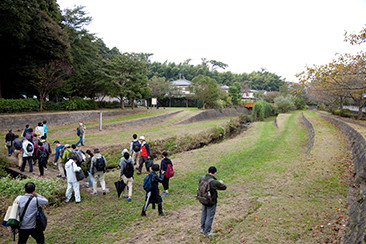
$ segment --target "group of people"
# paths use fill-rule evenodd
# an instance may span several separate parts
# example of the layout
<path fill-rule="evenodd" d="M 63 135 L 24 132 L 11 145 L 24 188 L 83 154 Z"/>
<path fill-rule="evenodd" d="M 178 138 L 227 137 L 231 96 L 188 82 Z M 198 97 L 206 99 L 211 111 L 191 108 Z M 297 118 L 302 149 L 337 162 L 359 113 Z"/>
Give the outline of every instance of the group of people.
<path fill-rule="evenodd" d="M 38 162 L 40 177 L 44 177 L 44 169 L 47 168 L 47 163 L 49 156 L 52 152 L 52 149 L 49 142 L 47 140 L 47 121 L 43 121 L 38 123 L 34 130 L 27 124 L 21 135 L 21 137 L 13 133 L 11 128 L 8 132 L 5 137 L 6 145 L 8 149 L 8 154 L 10 157 L 13 153 L 16 158 L 18 165 L 17 165 L 20 171 L 24 172 L 27 161 L 29 165 L 29 172 L 33 172 L 33 166 Z"/>
<path fill-rule="evenodd" d="M 137 174 L 142 174 L 144 163 L 147 176 L 145 179 L 150 178 L 151 189 L 146 191 L 145 200 L 140 216 L 146 216 L 147 207 L 151 204 L 155 208 L 156 203 L 158 206 L 158 212 L 160 216 L 165 216 L 162 205 L 162 198 L 160 194 L 158 184 L 161 183 L 163 187 L 163 195 L 170 195 L 169 190 L 169 177 L 165 176 L 168 168 L 173 166 L 172 162 L 168 157 L 168 152 L 162 152 L 163 158 L 160 164 L 154 164 L 151 159 L 149 146 L 144 136 L 139 137 L 134 133 L 129 150 L 123 149 L 119 165 L 120 171 L 120 179 L 124 182 L 126 186 L 123 193 L 123 197 L 130 201 L 132 200 L 132 190 L 134 175 L 134 171 L 137 170 Z M 104 196 L 106 193 L 106 184 L 104 178 L 104 174 L 107 168 L 107 161 L 98 148 L 93 149 L 93 153 L 89 150 L 83 151 L 77 148 L 78 144 L 84 146 L 85 127 L 81 122 L 76 132 L 80 139 L 77 143 L 70 146 L 69 144 L 62 145 L 58 140 L 54 141 L 55 149 L 54 165 L 58 164 L 59 176 L 67 179 L 66 202 L 70 202 L 73 190 L 76 204 L 81 202 L 79 181 L 77 179 L 77 174 L 82 170 L 80 166 L 84 161 L 87 167 L 88 180 L 85 184 L 93 187 L 93 194 L 97 195 L 97 184 L 99 180 Z M 47 166 L 48 157 L 52 152 L 51 146 L 47 140 L 47 120 L 35 127 L 35 134 L 28 124 L 22 134 L 25 139 L 20 139 L 18 135 L 14 135 L 10 129 L 6 137 L 6 142 L 11 141 L 11 150 L 8 155 L 14 153 L 16 157 L 21 159 L 18 164 L 21 171 L 24 171 L 27 160 L 29 164 L 29 171 L 32 172 L 32 160 L 38 160 L 40 176 L 43 176 L 43 168 Z M 200 201 L 202 205 L 201 214 L 201 233 L 207 236 L 212 236 L 211 228 L 216 210 L 217 198 L 217 190 L 226 190 L 225 184 L 215 178 L 217 169 L 213 166 L 208 169 L 208 173 L 199 180 L 198 193 L 203 186 L 208 193 L 210 201 Z M 33 228 L 33 224 L 22 224 L 20 233 L 19 240 L 27 240 L 31 234 L 37 241 L 44 242 L 43 232 L 39 233 Z M 25 189 L 26 193 L 19 205 L 21 209 L 32 196 L 36 197 L 35 188 L 35 184 L 26 184 Z M 47 203 L 47 199 L 43 198 L 38 195 L 43 204 Z"/>

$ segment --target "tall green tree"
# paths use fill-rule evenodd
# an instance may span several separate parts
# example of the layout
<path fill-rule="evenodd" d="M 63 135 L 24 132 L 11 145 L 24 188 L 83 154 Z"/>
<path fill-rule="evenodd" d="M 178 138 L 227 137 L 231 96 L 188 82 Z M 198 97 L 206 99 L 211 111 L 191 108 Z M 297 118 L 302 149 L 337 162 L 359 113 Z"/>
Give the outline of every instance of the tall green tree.
<path fill-rule="evenodd" d="M 201 75 L 199 75 L 193 79 L 191 84 L 189 87 L 190 91 L 194 93 L 196 98 L 201 101 L 203 105 L 203 109 L 208 108 L 213 108 L 217 107 L 217 101 L 219 100 L 220 94 L 220 90 L 216 81 L 216 80 L 213 79 L 209 77 Z"/>
<path fill-rule="evenodd" d="M 231 86 L 229 88 L 229 95 L 231 98 L 231 102 L 232 100 L 233 105 L 238 105 L 241 100 L 241 87 L 239 83 L 237 82 L 236 82 Z"/>

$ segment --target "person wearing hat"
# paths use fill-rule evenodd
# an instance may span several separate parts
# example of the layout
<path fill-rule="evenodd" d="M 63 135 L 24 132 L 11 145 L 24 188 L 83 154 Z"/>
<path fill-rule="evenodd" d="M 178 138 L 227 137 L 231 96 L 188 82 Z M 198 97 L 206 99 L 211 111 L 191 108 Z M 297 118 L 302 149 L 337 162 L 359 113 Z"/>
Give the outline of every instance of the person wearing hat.
<path fill-rule="evenodd" d="M 140 160 L 137 174 L 141 174 L 143 165 L 145 162 L 145 166 L 147 173 L 150 173 L 150 153 L 149 145 L 146 143 L 145 138 L 144 136 L 140 136 L 141 147 L 140 156 Z"/>
<path fill-rule="evenodd" d="M 82 147 L 83 145 L 84 147 L 83 140 L 85 139 L 84 135 L 85 137 L 85 133 L 86 127 L 82 124 L 84 123 L 79 123 L 79 127 L 77 129 L 77 135 L 78 135 L 80 139 L 75 145 L 78 146 L 80 143 Z"/>
<path fill-rule="evenodd" d="M 37 136 L 37 137 L 41 137 L 44 136 L 44 128 L 42 122 L 39 122 L 37 128 L 36 126 L 34 131 Z"/>
<path fill-rule="evenodd" d="M 12 132 L 12 129 L 9 129 L 9 130 L 5 137 L 5 140 L 8 151 L 8 156 L 12 156 L 11 155 L 13 151 L 12 143 L 15 138 L 15 136 Z"/>
<path fill-rule="evenodd" d="M 99 181 L 102 188 L 103 194 L 104 196 L 106 193 L 106 186 L 104 178 L 104 174 L 106 170 L 107 165 L 107 161 L 103 155 L 102 156 L 99 149 L 95 147 L 94 152 L 94 156 L 92 157 L 91 164 L 90 169 L 91 167 L 91 172 L 93 179 L 93 192 L 96 196 L 97 194 L 97 183 L 99 179 Z"/>

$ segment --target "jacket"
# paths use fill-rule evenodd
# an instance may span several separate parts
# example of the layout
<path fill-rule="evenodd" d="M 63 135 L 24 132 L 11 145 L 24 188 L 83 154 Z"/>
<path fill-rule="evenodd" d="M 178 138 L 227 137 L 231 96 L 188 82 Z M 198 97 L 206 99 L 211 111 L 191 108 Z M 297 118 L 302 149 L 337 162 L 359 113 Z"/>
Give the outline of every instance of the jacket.
<path fill-rule="evenodd" d="M 11 132 L 10 132 L 6 134 L 5 138 L 5 142 L 10 141 L 12 142 L 14 140 L 14 136 L 16 136 Z"/>
<path fill-rule="evenodd" d="M 170 159 L 169 158 L 166 158 L 162 159 L 160 167 L 160 172 L 162 171 L 166 171 L 167 169 L 167 165 L 169 164 L 173 165 Z"/>
<path fill-rule="evenodd" d="M 76 175 L 75 173 L 78 172 L 80 172 L 81 168 L 77 166 L 74 160 L 70 159 L 65 165 L 65 166 L 67 181 L 68 182 L 72 183 L 77 182 Z"/>
<path fill-rule="evenodd" d="M 154 171 L 150 173 L 151 177 L 152 177 L 151 182 L 151 187 L 152 185 L 151 191 L 151 195 L 149 201 L 149 202 L 153 204 L 156 203 L 162 203 L 162 199 L 159 192 L 158 184 L 159 182 L 162 183 L 164 179 L 164 175 L 160 174 L 159 177 Z"/>
<path fill-rule="evenodd" d="M 34 152 L 34 148 L 33 143 L 29 142 L 28 140 L 24 140 L 22 146 L 23 153 L 22 154 L 23 157 L 32 157 Z M 33 150 L 30 152 L 27 151 L 27 147 L 29 143 L 30 144 L 33 146 Z"/>
<path fill-rule="evenodd" d="M 22 150 L 22 148 L 23 140 L 18 138 L 14 140 L 12 144 L 15 150 L 17 151 L 18 150 Z M 20 149 L 16 149 L 15 146 L 16 145 L 22 147 Z"/>
<path fill-rule="evenodd" d="M 125 174 L 125 170 L 126 164 L 131 163 L 132 163 L 132 167 L 134 170 L 134 161 L 131 156 L 126 160 L 123 156 L 120 160 L 119 167 L 121 168 L 120 175 L 121 176 Z M 122 151 L 122 155 L 124 155 L 125 152 L 128 152 L 127 149 L 125 149 Z"/>
<path fill-rule="evenodd" d="M 37 197 L 33 197 L 33 198 L 30 202 L 27 208 L 22 221 L 20 225 L 20 229 L 32 229 L 36 228 L 36 223 L 37 203 L 37 198 L 38 198 L 38 205 L 43 205 L 48 203 L 48 200 L 44 197 L 40 195 L 37 196 Z M 26 194 L 22 196 L 20 196 L 18 206 L 19 206 L 20 216 L 23 212 L 26 204 L 28 200 L 32 195 L 30 194 Z"/>
<path fill-rule="evenodd" d="M 131 141 L 130 148 L 130 152 L 129 150 L 130 154 L 131 156 L 135 151 L 133 149 L 133 143 L 137 141 L 138 142 L 141 144 L 139 140 L 137 139 L 133 139 L 135 140 Z M 141 152 L 141 149 L 140 150 Z"/>
<path fill-rule="evenodd" d="M 104 172 L 106 171 L 107 163 L 107 162 L 104 156 L 99 153 L 95 154 L 92 158 L 91 163 L 91 173 L 93 174 L 97 172 Z M 95 165 L 97 159 L 102 158 L 103 156 L 105 163 L 105 167 L 104 171 L 97 171 Z"/>
<path fill-rule="evenodd" d="M 213 204 L 217 204 L 217 199 L 218 197 L 217 190 L 226 190 L 226 185 L 220 182 L 213 176 L 209 174 L 206 174 L 206 176 L 201 177 L 199 181 L 200 183 L 203 180 L 207 180 L 207 178 L 213 179 L 210 183 L 210 189 L 211 197 Z"/>
<path fill-rule="evenodd" d="M 60 150 L 65 146 L 62 145 L 60 145 L 56 147 L 56 152 L 54 162 L 58 162 L 57 161 L 60 155 Z"/>
<path fill-rule="evenodd" d="M 62 158 L 62 162 L 65 163 L 67 162 L 70 152 L 73 151 L 71 148 L 66 148 L 63 154 Z"/>
<path fill-rule="evenodd" d="M 149 145 L 144 141 L 141 145 L 141 154 L 140 152 L 141 157 L 146 157 L 150 156 L 150 152 Z"/>

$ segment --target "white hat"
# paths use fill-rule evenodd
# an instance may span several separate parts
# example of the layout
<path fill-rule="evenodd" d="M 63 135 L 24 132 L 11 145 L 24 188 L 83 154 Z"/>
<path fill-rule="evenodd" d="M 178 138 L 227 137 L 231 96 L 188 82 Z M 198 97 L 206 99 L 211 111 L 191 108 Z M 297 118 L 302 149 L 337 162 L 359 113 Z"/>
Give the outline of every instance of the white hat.
<path fill-rule="evenodd" d="M 79 123 L 80 126 L 84 124 L 83 123 Z"/>
<path fill-rule="evenodd" d="M 69 144 L 65 144 L 64 146 L 65 148 L 69 148 L 71 146 Z"/>
<path fill-rule="evenodd" d="M 140 136 L 141 137 L 138 139 L 143 140 L 145 141 L 145 137 L 144 136 Z"/>

